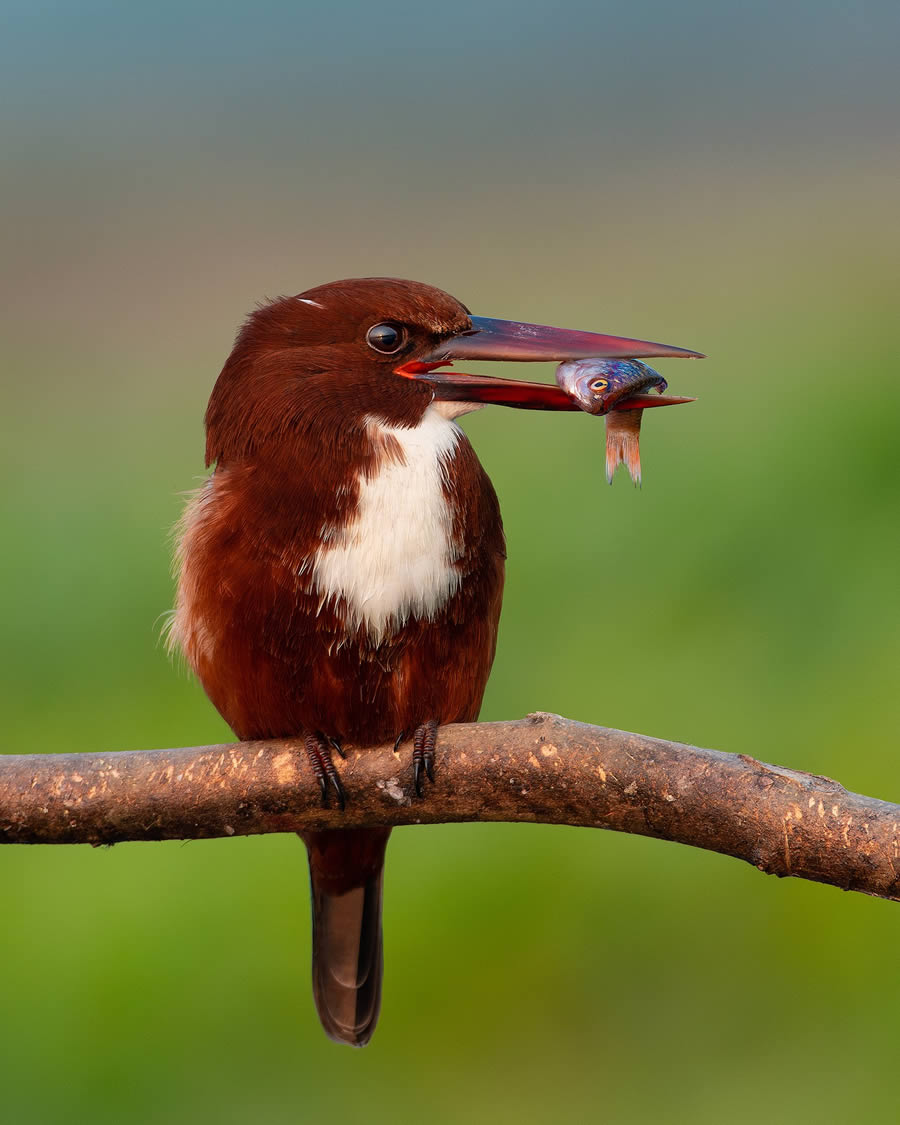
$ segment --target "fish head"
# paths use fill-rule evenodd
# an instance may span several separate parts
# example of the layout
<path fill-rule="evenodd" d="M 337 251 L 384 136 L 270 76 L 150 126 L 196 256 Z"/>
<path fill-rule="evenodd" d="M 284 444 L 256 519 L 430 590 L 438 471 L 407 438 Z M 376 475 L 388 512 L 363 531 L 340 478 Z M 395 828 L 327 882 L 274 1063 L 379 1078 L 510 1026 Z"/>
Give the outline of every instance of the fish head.
<path fill-rule="evenodd" d="M 592 358 L 566 361 L 558 366 L 555 379 L 562 389 L 576 400 L 583 410 L 594 415 L 605 415 L 617 408 L 622 409 L 626 401 L 637 395 L 646 395 L 651 389 L 662 395 L 668 386 L 666 380 L 649 366 L 635 359 L 603 359 Z"/>

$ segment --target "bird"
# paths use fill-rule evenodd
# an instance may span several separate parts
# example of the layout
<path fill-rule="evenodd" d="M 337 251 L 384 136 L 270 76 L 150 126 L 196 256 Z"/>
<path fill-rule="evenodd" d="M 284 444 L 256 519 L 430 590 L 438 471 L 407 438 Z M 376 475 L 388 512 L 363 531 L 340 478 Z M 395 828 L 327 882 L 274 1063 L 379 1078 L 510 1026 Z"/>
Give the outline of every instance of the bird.
<path fill-rule="evenodd" d="M 176 535 L 177 594 L 169 641 L 181 650 L 214 706 L 240 740 L 290 738 L 301 741 L 325 802 L 346 800 L 332 751 L 412 741 L 410 789 L 423 800 L 434 777 L 438 726 L 477 719 L 495 651 L 507 553 L 497 495 L 457 419 L 490 403 L 529 409 L 578 409 L 556 385 L 456 372 L 455 360 L 559 360 L 586 357 L 694 356 L 700 353 L 639 340 L 475 316 L 461 302 L 432 285 L 393 278 L 359 278 L 332 282 L 261 304 L 246 319 L 214 386 L 205 415 L 206 465 L 214 470 L 187 504 Z M 311 882 L 314 999 L 323 1028 L 334 1041 L 363 1047 L 372 1037 L 381 1007 L 383 870 L 389 827 L 304 830 Z"/>

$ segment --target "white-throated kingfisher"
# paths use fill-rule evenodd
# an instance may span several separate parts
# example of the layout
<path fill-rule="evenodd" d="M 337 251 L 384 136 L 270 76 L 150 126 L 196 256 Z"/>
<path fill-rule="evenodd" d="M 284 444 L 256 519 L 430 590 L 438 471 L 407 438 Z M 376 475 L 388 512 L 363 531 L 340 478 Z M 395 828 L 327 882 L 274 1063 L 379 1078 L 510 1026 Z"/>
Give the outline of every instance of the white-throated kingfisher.
<path fill-rule="evenodd" d="M 371 278 L 334 282 L 265 305 L 249 315 L 215 385 L 206 414 L 206 461 L 215 471 L 190 501 L 180 526 L 178 598 L 171 631 L 213 703 L 240 740 L 301 737 L 323 793 L 344 801 L 331 750 L 412 738 L 412 785 L 421 797 L 424 777 L 432 778 L 437 725 L 476 720 L 493 658 L 504 582 L 504 537 L 496 494 L 456 418 L 487 403 L 534 409 L 578 409 L 558 386 L 444 371 L 456 360 L 559 360 L 593 357 L 696 356 L 693 352 L 643 341 L 476 317 L 454 298 L 432 286 L 395 279 Z M 372 1035 L 380 1007 L 382 954 L 381 905 L 384 855 L 390 828 L 307 831 L 313 913 L 313 985 L 318 1014 L 329 1037 L 362 1046 Z M 664 405 L 666 399 L 655 396 L 642 405 Z"/>

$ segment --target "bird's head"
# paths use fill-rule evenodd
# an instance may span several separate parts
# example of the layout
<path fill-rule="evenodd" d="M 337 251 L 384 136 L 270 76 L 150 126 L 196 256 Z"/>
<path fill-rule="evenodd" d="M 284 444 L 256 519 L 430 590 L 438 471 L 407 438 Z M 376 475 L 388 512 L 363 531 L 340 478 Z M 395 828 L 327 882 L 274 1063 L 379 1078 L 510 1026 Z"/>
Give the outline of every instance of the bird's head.
<path fill-rule="evenodd" d="M 365 278 L 334 282 L 266 304 L 250 314 L 214 387 L 207 413 L 207 463 L 240 459 L 302 427 L 326 433 L 359 426 L 371 417 L 398 426 L 415 426 L 434 401 L 450 417 L 489 403 L 532 409 L 574 409 L 571 399 L 556 385 L 498 378 L 447 370 L 457 360 L 555 361 L 585 357 L 697 357 L 699 353 L 646 341 L 477 317 L 448 293 L 421 283 L 389 278 Z"/>

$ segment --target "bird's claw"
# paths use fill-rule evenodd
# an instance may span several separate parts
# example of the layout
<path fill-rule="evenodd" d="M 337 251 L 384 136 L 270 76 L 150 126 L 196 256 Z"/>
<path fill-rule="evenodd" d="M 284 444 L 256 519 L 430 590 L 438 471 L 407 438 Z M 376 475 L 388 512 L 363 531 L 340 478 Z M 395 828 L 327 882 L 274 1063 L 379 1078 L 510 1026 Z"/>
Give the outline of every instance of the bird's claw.
<path fill-rule="evenodd" d="M 430 720 L 416 727 L 413 743 L 413 778 L 416 795 L 421 798 L 423 794 L 423 774 L 434 784 L 434 764 L 436 737 L 439 724 L 436 720 Z"/>
<path fill-rule="evenodd" d="M 330 744 L 334 746 L 343 757 L 343 752 L 335 740 L 326 738 L 319 732 L 304 735 L 304 743 L 309 761 L 319 785 L 323 807 L 328 807 L 329 785 L 333 788 L 339 808 L 343 811 L 346 801 L 345 792 L 331 755 Z"/>
<path fill-rule="evenodd" d="M 423 795 L 422 780 L 423 765 L 420 760 L 413 760 L 413 770 L 414 786 L 416 794 L 420 799 Z"/>

